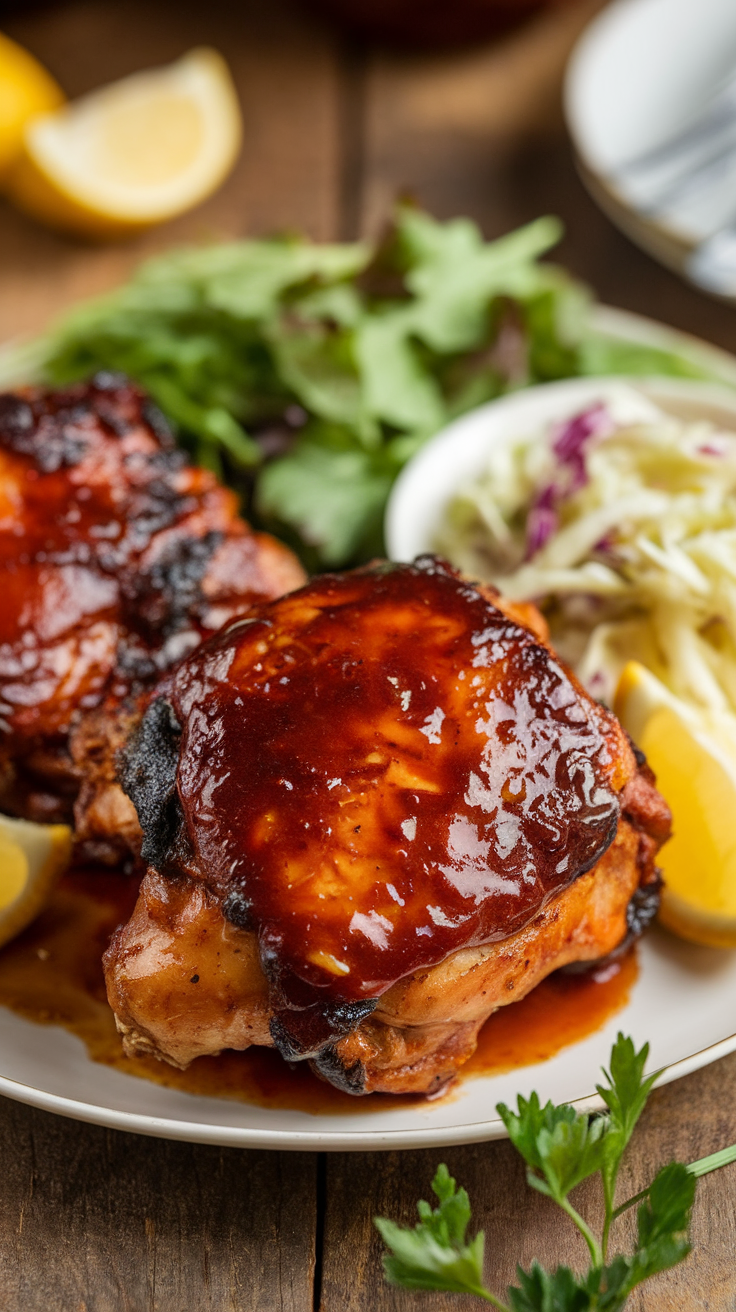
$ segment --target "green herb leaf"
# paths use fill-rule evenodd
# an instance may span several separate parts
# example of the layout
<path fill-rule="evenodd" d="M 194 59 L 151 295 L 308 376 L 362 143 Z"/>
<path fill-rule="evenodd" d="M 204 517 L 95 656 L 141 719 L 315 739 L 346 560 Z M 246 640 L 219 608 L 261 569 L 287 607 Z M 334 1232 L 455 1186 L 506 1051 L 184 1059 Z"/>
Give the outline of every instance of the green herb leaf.
<path fill-rule="evenodd" d="M 319 559 L 326 565 L 338 565 L 347 558 L 377 554 L 384 505 L 393 475 L 389 463 L 357 447 L 336 441 L 322 443 L 307 434 L 287 455 L 267 466 L 260 477 L 256 506 L 262 519 L 290 527 L 306 544 L 315 548 Z"/>
<path fill-rule="evenodd" d="M 607 1122 L 602 1118 L 594 1118 L 577 1114 L 572 1107 L 566 1105 L 555 1107 L 550 1101 L 542 1108 L 534 1092 L 528 1101 L 519 1095 L 517 1102 L 518 1114 L 512 1113 L 505 1104 L 499 1104 L 497 1110 L 505 1124 L 511 1140 L 530 1168 L 529 1183 L 540 1192 L 547 1194 L 561 1203 L 570 1191 L 584 1179 L 602 1168 Z"/>
<path fill-rule="evenodd" d="M 597 333 L 588 333 L 580 344 L 579 367 L 581 374 L 588 376 L 613 375 L 627 375 L 645 377 L 668 376 L 715 381 L 713 370 L 686 355 L 633 341 L 620 340 Z"/>
<path fill-rule="evenodd" d="M 537 1093 L 533 1091 L 528 1101 L 519 1094 L 517 1100 L 517 1113 L 512 1112 L 503 1102 L 497 1105 L 496 1110 L 503 1121 L 510 1139 L 529 1167 L 538 1170 L 542 1170 L 542 1159 L 538 1144 L 538 1136 L 542 1130 L 553 1131 L 558 1124 L 574 1120 L 576 1116 L 574 1109 L 566 1105 L 556 1106 L 549 1101 L 542 1107 Z"/>
<path fill-rule="evenodd" d="M 614 1218 L 614 1202 L 617 1177 L 623 1155 L 658 1073 L 645 1078 L 643 1073 L 649 1052 L 648 1043 L 637 1053 L 632 1039 L 619 1033 L 611 1051 L 610 1072 L 603 1071 L 607 1083 L 595 1087 L 609 1109 L 609 1123 L 604 1145 L 604 1160 L 602 1165 L 605 1217 L 602 1245 L 604 1258 L 606 1254 L 611 1223 Z"/>
<path fill-rule="evenodd" d="M 405 278 L 406 285 L 416 298 L 411 313 L 412 331 L 435 350 L 442 353 L 462 351 L 476 347 L 484 334 L 491 299 L 500 295 L 524 297 L 539 290 L 544 281 L 544 274 L 535 261 L 559 240 L 562 228 L 557 219 L 543 218 L 492 243 L 486 244 L 477 226 L 468 219 L 457 219 L 442 225 L 418 211 L 402 208 L 396 217 L 400 243 L 410 254 L 410 269 Z"/>
<path fill-rule="evenodd" d="M 559 221 L 545 217 L 490 243 L 466 217 L 442 223 L 409 206 L 399 206 L 385 238 L 376 244 L 318 245 L 293 237 L 179 249 L 148 260 L 127 284 L 66 314 L 41 340 L 0 351 L 0 381 L 66 383 L 104 369 L 125 372 L 150 392 L 194 456 L 246 493 L 249 504 L 274 507 L 273 523 L 304 548 L 310 565 L 343 565 L 381 547 L 381 511 L 400 466 L 448 419 L 513 388 L 593 371 L 706 376 L 708 372 L 676 354 L 606 337 L 591 330 L 589 291 L 563 271 L 540 259 L 560 237 Z M 311 443 L 323 449 L 320 456 L 259 444 L 295 403 L 306 411 Z M 311 512 L 296 484 L 301 469 L 321 503 Z M 323 427 L 340 429 L 340 441 L 323 440 Z M 361 494 L 355 470 L 365 469 L 369 485 Z"/>
<path fill-rule="evenodd" d="M 610 1108 L 608 1116 L 581 1116 L 570 1106 L 541 1105 L 537 1094 L 517 1099 L 517 1113 L 500 1103 L 497 1108 L 512 1142 L 528 1165 L 528 1183 L 557 1202 L 583 1233 L 592 1257 L 589 1269 L 581 1278 L 564 1266 L 549 1273 L 535 1261 L 528 1273 L 517 1267 L 518 1285 L 510 1287 L 506 1306 L 482 1284 L 483 1233 L 469 1244 L 464 1241 L 471 1210 L 464 1190 L 457 1190 L 445 1167 L 439 1168 L 433 1187 L 441 1205 L 433 1211 L 427 1203 L 419 1202 L 420 1223 L 409 1231 L 383 1219 L 375 1221 L 392 1254 L 384 1260 L 388 1280 L 406 1288 L 422 1288 L 474 1293 L 503 1312 L 622 1312 L 633 1289 L 644 1280 L 679 1263 L 690 1252 L 689 1229 L 697 1175 L 736 1159 L 736 1147 L 703 1159 L 689 1168 L 676 1162 L 663 1167 L 648 1189 L 621 1206 L 614 1216 L 643 1198 L 637 1217 L 637 1247 L 632 1255 L 617 1254 L 609 1264 L 604 1261 L 605 1239 L 612 1217 L 608 1198 L 603 1242 L 599 1244 L 585 1221 L 570 1204 L 567 1194 L 584 1179 L 600 1170 L 605 1188 L 612 1162 L 616 1168 L 656 1077 L 643 1075 L 649 1045 L 637 1052 L 631 1039 L 619 1034 L 612 1050 L 607 1083 L 598 1089 Z"/>
<path fill-rule="evenodd" d="M 586 1312 L 593 1306 L 590 1294 L 568 1267 L 559 1267 L 552 1273 L 548 1273 L 535 1261 L 528 1273 L 517 1267 L 518 1287 L 509 1287 L 508 1300 L 512 1312 Z"/>
<path fill-rule="evenodd" d="M 591 1306 L 603 1312 L 620 1312 L 634 1288 L 648 1278 L 676 1265 L 686 1257 L 691 1249 L 688 1234 L 696 1181 L 685 1165 L 674 1163 L 661 1169 L 650 1187 L 648 1198 L 638 1211 L 637 1248 L 629 1258 L 619 1254 L 608 1266 L 590 1270 L 585 1286 L 594 1298 Z"/>
<path fill-rule="evenodd" d="M 356 336 L 356 355 L 362 377 L 366 407 L 371 414 L 396 428 L 429 434 L 441 426 L 446 417 L 442 395 L 435 381 L 424 367 L 407 331 L 410 326 L 402 310 L 364 320 Z"/>
<path fill-rule="evenodd" d="M 328 324 L 301 321 L 295 316 L 284 316 L 269 328 L 268 333 L 279 373 L 295 397 L 309 412 L 330 421 L 360 428 L 365 419 L 361 382 L 353 354 L 352 334 Z"/>
<path fill-rule="evenodd" d="M 650 1187 L 648 1197 L 638 1210 L 637 1217 L 638 1250 L 632 1264 L 632 1288 L 646 1278 L 678 1263 L 690 1252 L 691 1246 L 687 1237 L 697 1181 L 682 1163 L 671 1163 L 660 1170 Z"/>
<path fill-rule="evenodd" d="M 612 1133 L 609 1139 L 609 1146 L 622 1144 L 621 1151 L 627 1144 L 659 1073 L 658 1071 L 644 1079 L 643 1072 L 649 1053 L 649 1043 L 645 1044 L 637 1054 L 632 1038 L 619 1033 L 611 1051 L 610 1062 L 610 1072 L 603 1070 L 607 1083 L 596 1085 L 596 1090 L 609 1108 Z"/>
<path fill-rule="evenodd" d="M 408 1289 L 428 1289 L 487 1295 L 483 1285 L 484 1237 L 482 1231 L 468 1244 L 465 1237 L 472 1210 L 465 1189 L 459 1189 L 443 1163 L 438 1169 L 431 1187 L 440 1203 L 434 1210 L 426 1201 L 420 1201 L 418 1205 L 420 1220 L 413 1229 L 403 1228 L 385 1218 L 375 1218 L 375 1225 L 392 1254 L 384 1258 L 384 1270 L 389 1283 Z"/>
<path fill-rule="evenodd" d="M 574 1120 L 560 1120 L 551 1131 L 544 1128 L 538 1134 L 537 1143 L 544 1180 L 540 1180 L 532 1175 L 530 1181 L 539 1191 L 547 1194 L 560 1204 L 565 1200 L 569 1192 L 585 1179 L 600 1170 L 604 1159 L 607 1124 L 602 1118 L 591 1118 L 586 1115 L 577 1115 Z"/>

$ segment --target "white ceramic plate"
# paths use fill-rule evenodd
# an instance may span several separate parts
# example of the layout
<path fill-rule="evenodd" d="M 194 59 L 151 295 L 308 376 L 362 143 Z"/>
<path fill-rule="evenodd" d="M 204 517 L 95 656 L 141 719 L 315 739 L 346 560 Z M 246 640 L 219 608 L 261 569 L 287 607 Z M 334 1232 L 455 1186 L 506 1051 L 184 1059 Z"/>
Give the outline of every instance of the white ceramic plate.
<path fill-rule="evenodd" d="M 585 182 L 604 210 L 629 236 L 662 261 L 682 272 L 692 246 L 735 218 L 736 157 L 686 199 L 680 198 L 655 222 L 643 219 L 616 178 L 624 165 L 678 133 L 707 101 L 711 92 L 736 64 L 736 4 L 731 0 L 613 0 L 585 30 L 568 64 L 564 107 Z"/>
<path fill-rule="evenodd" d="M 542 1098 L 598 1106 L 592 1091 L 618 1029 L 632 1034 L 637 1044 L 651 1041 L 651 1069 L 667 1066 L 664 1081 L 677 1078 L 736 1049 L 736 954 L 696 948 L 655 930 L 640 944 L 640 971 L 627 1006 L 597 1032 L 544 1063 L 498 1076 L 468 1079 L 447 1099 L 417 1107 L 375 1109 L 358 1099 L 346 1114 L 323 1116 L 195 1096 L 162 1087 L 89 1061 L 81 1041 L 59 1028 L 37 1026 L 0 1007 L 0 1094 L 56 1113 L 118 1129 L 195 1142 L 305 1150 L 365 1150 L 449 1145 L 503 1137 L 504 1129 L 494 1110 L 498 1101 L 513 1102 L 517 1092 L 527 1094 L 535 1087 Z M 531 406 L 537 424 L 549 415 L 550 398 L 558 407 L 567 389 L 566 409 L 591 383 L 585 379 L 520 393 L 475 412 L 429 444 L 400 480 L 389 513 L 389 537 L 395 556 L 410 555 L 431 545 L 431 526 L 424 515 L 423 479 L 442 451 L 439 509 L 462 477 L 480 465 L 467 466 L 466 447 L 475 446 L 481 461 L 491 433 L 518 432 L 516 407 Z M 598 312 L 598 327 L 618 337 L 688 353 L 736 389 L 736 359 L 642 319 L 607 310 Z M 697 386 L 666 383 L 685 404 L 687 392 L 700 406 L 706 394 Z M 720 406 L 729 403 L 726 391 L 709 390 L 707 400 Z M 415 540 L 410 545 L 406 534 L 399 540 L 396 527 L 412 521 Z M 496 429 L 494 415 L 506 416 Z"/>

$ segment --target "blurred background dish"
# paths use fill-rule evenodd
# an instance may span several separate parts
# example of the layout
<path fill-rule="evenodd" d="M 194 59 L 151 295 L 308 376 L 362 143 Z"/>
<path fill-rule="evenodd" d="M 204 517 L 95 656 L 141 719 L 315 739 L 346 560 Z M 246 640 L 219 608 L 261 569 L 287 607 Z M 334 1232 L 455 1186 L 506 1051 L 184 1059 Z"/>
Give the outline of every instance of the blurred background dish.
<path fill-rule="evenodd" d="M 657 259 L 707 289 L 729 295 L 736 293 L 736 272 L 731 280 L 702 276 L 702 258 L 693 260 L 693 254 L 736 221 L 736 98 L 727 104 L 722 95 L 736 73 L 736 7 L 731 0 L 644 0 L 615 0 L 585 30 L 568 65 L 565 90 L 566 114 L 583 180 L 604 211 L 622 230 Z M 694 125 L 704 127 L 687 160 L 680 149 Z M 711 109 L 714 98 L 720 93 L 720 107 L 731 117 L 724 123 Z M 671 144 L 677 157 L 667 185 L 661 187 L 662 169 L 672 169 Z"/>
<path fill-rule="evenodd" d="M 439 48 L 468 43 L 494 36 L 508 30 L 543 8 L 568 4 L 572 0 L 458 0 L 453 4 L 447 4 L 445 0 L 304 0 L 305 7 L 324 15 L 359 38 L 409 49 Z"/>

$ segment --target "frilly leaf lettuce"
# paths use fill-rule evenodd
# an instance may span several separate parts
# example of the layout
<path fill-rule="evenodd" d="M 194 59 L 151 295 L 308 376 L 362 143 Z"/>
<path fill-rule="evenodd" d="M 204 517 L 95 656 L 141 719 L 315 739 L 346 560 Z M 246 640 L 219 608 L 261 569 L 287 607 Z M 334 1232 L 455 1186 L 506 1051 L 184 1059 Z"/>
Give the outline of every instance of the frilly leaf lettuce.
<path fill-rule="evenodd" d="M 125 286 L 68 312 L 43 338 L 5 353 L 0 363 L 1 381 L 66 383 L 102 369 L 125 372 L 149 391 L 194 457 L 223 476 L 242 493 L 247 511 L 303 548 L 313 564 L 340 566 L 381 548 L 380 517 L 392 482 L 402 463 L 449 419 L 510 389 L 599 369 L 605 371 L 693 373 L 685 361 L 635 345 L 615 348 L 590 332 L 588 290 L 562 270 L 539 260 L 560 238 L 559 221 L 546 217 L 488 243 L 476 225 L 465 217 L 441 223 L 418 210 L 402 204 L 379 242 L 319 246 L 297 238 L 237 242 L 168 252 L 145 263 Z M 299 423 L 290 418 L 296 406 L 305 412 Z"/>

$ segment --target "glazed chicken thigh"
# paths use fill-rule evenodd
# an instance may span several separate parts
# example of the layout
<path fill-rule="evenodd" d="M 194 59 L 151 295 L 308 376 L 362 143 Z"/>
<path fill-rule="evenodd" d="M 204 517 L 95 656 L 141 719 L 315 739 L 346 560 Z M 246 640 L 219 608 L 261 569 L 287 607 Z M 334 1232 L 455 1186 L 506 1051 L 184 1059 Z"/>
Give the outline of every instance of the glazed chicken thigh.
<path fill-rule="evenodd" d="M 349 1091 L 435 1092 L 473 1052 L 479 1027 L 494 1009 L 523 996 L 549 972 L 568 963 L 597 960 L 620 948 L 656 911 L 659 882 L 653 859 L 670 830 L 670 814 L 614 717 L 590 698 L 545 643 L 543 620 L 533 608 L 511 606 L 490 589 L 473 586 L 441 562 L 426 557 L 412 566 L 379 565 L 349 574 L 319 577 L 301 590 L 253 609 L 196 649 L 164 680 L 126 749 L 122 780 L 138 811 L 148 869 L 133 918 L 116 934 L 106 955 L 107 991 L 128 1051 L 148 1052 L 179 1065 L 229 1046 L 274 1045 L 287 1060 L 309 1060 L 324 1078 Z"/>
<path fill-rule="evenodd" d="M 255 601 L 271 598 L 304 582 L 300 565 L 287 549 L 269 537 L 254 533 L 236 514 L 236 498 L 208 472 L 191 466 L 175 444 L 162 416 L 136 387 L 118 376 L 99 375 L 90 382 L 51 392 L 38 388 L 0 396 L 0 810 L 39 820 L 70 819 L 76 802 L 78 837 L 118 852 L 140 837 L 134 812 L 114 781 L 114 752 L 135 719 L 145 689 L 198 642 Z"/>

